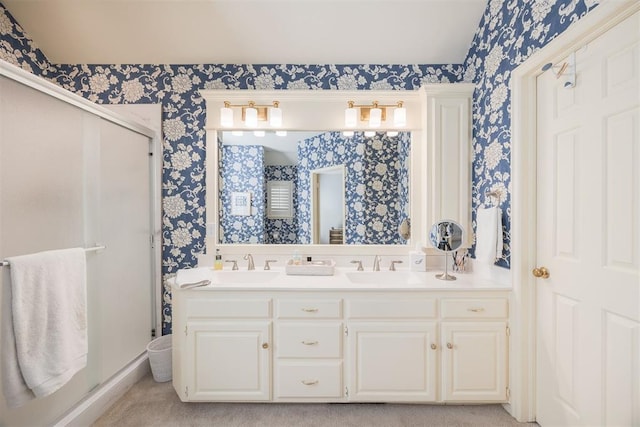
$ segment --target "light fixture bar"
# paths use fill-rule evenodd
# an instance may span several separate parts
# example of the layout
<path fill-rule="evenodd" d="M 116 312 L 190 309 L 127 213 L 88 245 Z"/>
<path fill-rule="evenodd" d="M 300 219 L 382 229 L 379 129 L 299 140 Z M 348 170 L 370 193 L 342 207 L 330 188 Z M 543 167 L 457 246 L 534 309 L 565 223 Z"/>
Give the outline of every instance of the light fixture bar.
<path fill-rule="evenodd" d="M 223 127 L 233 127 L 233 108 L 241 108 L 241 117 L 245 127 L 257 127 L 259 122 L 265 122 L 268 120 L 271 126 L 276 127 L 282 126 L 282 111 L 279 107 L 279 102 L 275 101 L 270 105 L 265 105 L 257 104 L 253 101 L 250 101 L 246 104 L 232 104 L 228 101 L 224 101 L 224 105 L 220 110 L 220 125 Z"/>
<path fill-rule="evenodd" d="M 364 122 L 368 122 L 370 128 L 376 128 L 380 127 L 382 122 L 386 121 L 387 115 L 387 108 L 394 108 L 393 115 L 394 127 L 402 127 L 406 126 L 406 109 L 403 105 L 403 101 L 399 101 L 395 104 L 379 104 L 378 101 L 373 101 L 372 104 L 357 104 L 353 101 L 348 101 L 348 107 L 345 111 L 345 127 L 350 128 L 357 127 L 358 119 L 357 109 L 360 110 L 359 120 Z"/>

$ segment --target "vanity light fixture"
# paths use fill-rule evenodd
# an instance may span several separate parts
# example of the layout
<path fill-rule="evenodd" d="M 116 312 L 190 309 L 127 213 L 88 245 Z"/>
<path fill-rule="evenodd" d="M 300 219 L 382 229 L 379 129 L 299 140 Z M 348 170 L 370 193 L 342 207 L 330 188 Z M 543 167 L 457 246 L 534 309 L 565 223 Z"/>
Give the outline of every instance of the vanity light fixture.
<path fill-rule="evenodd" d="M 252 133 L 254 133 L 254 136 L 259 137 L 264 137 L 266 134 L 267 133 L 263 130 L 256 130 Z"/>
<path fill-rule="evenodd" d="M 283 114 L 278 101 L 273 101 L 272 105 L 257 105 L 254 101 L 250 101 L 246 104 L 234 105 L 227 101 L 224 101 L 224 105 L 220 110 L 220 125 L 223 127 L 234 127 L 233 108 L 242 108 L 242 119 L 245 127 L 252 128 L 258 127 L 258 121 L 267 121 L 267 116 L 271 127 L 278 127 L 282 126 L 283 118 Z"/>
<path fill-rule="evenodd" d="M 395 104 L 386 105 L 382 105 L 375 101 L 370 105 L 357 105 L 352 101 L 348 101 L 348 106 L 345 110 L 345 127 L 350 128 L 355 128 L 358 123 L 358 108 L 360 111 L 360 121 L 368 122 L 370 128 L 379 128 L 386 117 L 387 108 L 393 108 L 393 127 L 402 127 L 406 126 L 406 109 L 403 105 L 403 101 L 399 101 Z"/>

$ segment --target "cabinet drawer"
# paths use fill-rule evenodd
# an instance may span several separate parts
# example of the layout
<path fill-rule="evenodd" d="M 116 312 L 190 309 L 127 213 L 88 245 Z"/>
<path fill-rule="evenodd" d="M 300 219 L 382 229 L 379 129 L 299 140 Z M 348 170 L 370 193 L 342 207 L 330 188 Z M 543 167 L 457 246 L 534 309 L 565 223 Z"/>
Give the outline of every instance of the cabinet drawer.
<path fill-rule="evenodd" d="M 443 299 L 441 302 L 442 319 L 459 318 L 504 318 L 508 317 L 508 300 L 505 298 L 497 298 L 477 299 L 474 298 L 470 299 Z"/>
<path fill-rule="evenodd" d="M 338 358 L 342 357 L 342 323 L 328 323 L 324 324 L 306 323 L 292 323 L 290 324 L 278 324 L 276 328 L 276 353 L 278 358 Z"/>
<path fill-rule="evenodd" d="M 413 298 L 411 299 L 359 299 L 348 301 L 348 318 L 357 319 L 363 318 L 374 319 L 393 318 L 397 319 L 410 318 L 436 318 L 436 300 L 429 298 Z"/>
<path fill-rule="evenodd" d="M 329 319 L 342 318 L 342 300 L 338 299 L 327 300 L 309 299 L 284 299 L 277 302 L 277 318 L 306 319 L 304 318 L 317 319 Z"/>
<path fill-rule="evenodd" d="M 314 397 L 326 397 L 337 398 L 342 397 L 343 384 L 342 377 L 342 361 L 300 362 L 290 361 L 278 363 L 275 392 L 277 398 Z"/>
<path fill-rule="evenodd" d="M 215 299 L 197 298 L 197 299 L 188 299 L 187 304 L 186 312 L 189 318 L 267 318 L 271 316 L 271 299 L 257 299 L 253 298 L 231 299 L 226 298 L 222 299 Z"/>

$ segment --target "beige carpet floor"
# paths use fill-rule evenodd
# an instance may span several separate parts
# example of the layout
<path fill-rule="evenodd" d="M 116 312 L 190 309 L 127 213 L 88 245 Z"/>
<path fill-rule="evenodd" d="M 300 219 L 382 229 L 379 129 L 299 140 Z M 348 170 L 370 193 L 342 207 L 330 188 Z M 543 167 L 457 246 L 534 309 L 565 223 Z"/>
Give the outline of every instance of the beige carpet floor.
<path fill-rule="evenodd" d="M 123 427 L 160 426 L 200 426 L 247 427 L 251 426 L 270 427 L 362 427 L 445 426 L 449 427 L 464 426 L 498 427 L 503 426 L 537 426 L 537 423 L 519 423 L 513 418 L 499 405 L 460 405 L 372 404 L 240 403 L 184 403 L 180 401 L 170 382 L 156 384 L 150 374 L 135 385 L 100 418 L 94 423 L 94 427 L 113 426 Z"/>

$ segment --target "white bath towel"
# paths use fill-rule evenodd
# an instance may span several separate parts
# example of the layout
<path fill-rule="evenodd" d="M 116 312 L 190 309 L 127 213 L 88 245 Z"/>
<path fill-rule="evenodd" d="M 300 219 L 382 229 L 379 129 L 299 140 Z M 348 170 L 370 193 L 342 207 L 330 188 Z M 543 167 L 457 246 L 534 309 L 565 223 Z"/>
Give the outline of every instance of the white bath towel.
<path fill-rule="evenodd" d="M 12 331 L 7 331 L 7 325 L 3 326 L 3 349 L 15 350 L 3 358 L 3 384 L 6 400 L 12 406 L 22 405 L 31 398 L 47 396 L 66 384 L 72 376 L 86 366 L 87 358 L 86 267 L 85 252 L 80 247 L 9 258 L 11 301 L 4 301 L 3 313 L 10 304 Z M 13 345 L 6 343 L 12 336 L 14 340 Z"/>
<path fill-rule="evenodd" d="M 502 217 L 500 208 L 495 207 L 489 208 L 480 208 L 477 212 L 476 241 L 475 256 L 477 263 L 494 264 L 498 259 L 502 257 L 503 244 Z"/>
<path fill-rule="evenodd" d="M 186 289 L 196 287 L 209 285 L 211 283 L 212 273 L 210 268 L 193 268 L 189 269 L 182 269 L 177 271 L 176 278 L 176 282 L 179 288 Z"/>

